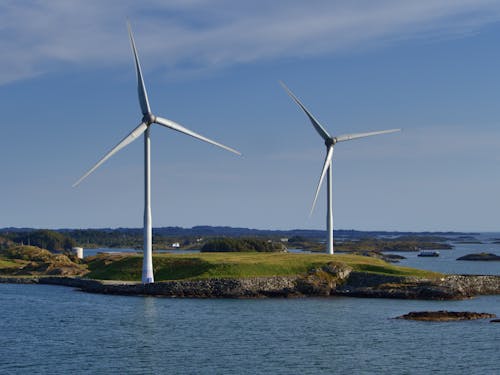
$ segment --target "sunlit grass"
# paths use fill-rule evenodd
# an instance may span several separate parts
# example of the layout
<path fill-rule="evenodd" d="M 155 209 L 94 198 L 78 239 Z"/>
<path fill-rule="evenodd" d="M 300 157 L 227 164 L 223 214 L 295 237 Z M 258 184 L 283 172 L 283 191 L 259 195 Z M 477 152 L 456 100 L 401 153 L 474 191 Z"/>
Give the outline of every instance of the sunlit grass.
<path fill-rule="evenodd" d="M 292 276 L 304 274 L 310 270 L 332 262 L 348 265 L 356 271 L 399 276 L 440 277 L 437 273 L 392 265 L 376 258 L 343 254 L 335 255 L 317 254 L 262 253 L 202 253 L 198 254 L 168 254 L 154 255 L 153 260 L 155 281 L 220 278 L 237 278 L 283 276 Z M 97 279 L 137 281 L 141 281 L 142 265 L 142 256 L 136 255 L 103 255 L 89 259 L 89 266 L 90 272 L 87 277 Z"/>
<path fill-rule="evenodd" d="M 19 263 L 14 262 L 14 261 L 3 259 L 0 258 L 0 268 L 12 268 L 19 267 Z"/>

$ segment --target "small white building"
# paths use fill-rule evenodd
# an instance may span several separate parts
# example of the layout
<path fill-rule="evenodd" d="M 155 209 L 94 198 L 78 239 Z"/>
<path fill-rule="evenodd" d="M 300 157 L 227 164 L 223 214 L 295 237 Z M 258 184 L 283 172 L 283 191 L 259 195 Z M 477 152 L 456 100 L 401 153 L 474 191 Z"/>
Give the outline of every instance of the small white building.
<path fill-rule="evenodd" d="M 72 249 L 73 253 L 78 257 L 76 258 L 83 259 L 83 248 L 81 247 L 73 247 Z"/>
<path fill-rule="evenodd" d="M 178 242 L 172 243 L 172 248 L 180 248 L 180 243 Z"/>

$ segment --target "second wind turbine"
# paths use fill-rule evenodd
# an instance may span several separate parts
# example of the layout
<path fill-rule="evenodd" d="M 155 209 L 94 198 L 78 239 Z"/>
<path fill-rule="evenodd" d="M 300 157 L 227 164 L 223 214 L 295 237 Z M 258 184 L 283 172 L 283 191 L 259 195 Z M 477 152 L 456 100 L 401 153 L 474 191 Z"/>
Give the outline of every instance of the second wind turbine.
<path fill-rule="evenodd" d="M 156 116 L 152 113 L 150 107 L 139 60 L 130 24 L 127 24 L 128 28 L 130 40 L 133 52 L 137 77 L 137 83 L 139 102 L 143 117 L 139 125 L 103 157 L 72 186 L 75 187 L 102 164 L 113 155 L 143 134 L 144 134 L 144 182 L 145 194 L 144 217 L 144 241 L 143 258 L 142 281 L 145 284 L 154 282 L 152 259 L 152 226 L 151 203 L 151 186 L 150 163 L 150 128 L 152 124 L 158 124 L 195 138 L 217 146 L 237 154 L 241 155 L 238 151 L 202 136 L 188 129 L 177 123 L 167 119 Z"/>
<path fill-rule="evenodd" d="M 334 254 L 333 229 L 332 196 L 332 160 L 334 147 L 337 142 L 347 141 L 359 138 L 396 132 L 402 129 L 394 129 L 362 133 L 341 135 L 335 137 L 331 136 L 306 108 L 283 82 L 280 83 L 289 95 L 305 113 L 316 130 L 323 139 L 327 149 L 327 153 L 319 181 L 310 213 L 313 212 L 318 196 L 324 177 L 327 176 L 327 252 L 329 254 Z"/>

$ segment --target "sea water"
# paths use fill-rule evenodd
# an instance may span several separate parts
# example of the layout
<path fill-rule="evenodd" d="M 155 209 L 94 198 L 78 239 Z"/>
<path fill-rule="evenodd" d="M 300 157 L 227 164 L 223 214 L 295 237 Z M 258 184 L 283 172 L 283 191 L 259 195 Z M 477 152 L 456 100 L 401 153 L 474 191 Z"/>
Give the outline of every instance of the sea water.
<path fill-rule="evenodd" d="M 338 374 L 499 374 L 500 325 L 485 320 L 437 323 L 408 321 L 392 318 L 416 310 L 446 310 L 488 312 L 500 315 L 500 296 L 487 296 L 461 301 L 424 301 L 335 297 L 327 298 L 275 299 L 240 300 L 236 299 L 182 299 L 116 296 L 85 293 L 61 286 L 0 284 L 0 374 Z"/>
<path fill-rule="evenodd" d="M 24 285 L 0 284 L 0 374 L 342 374 L 499 374 L 500 324 L 485 320 L 438 323 L 407 321 L 393 318 L 411 311 L 426 310 L 445 310 L 487 312 L 500 315 L 500 296 L 484 296 L 462 301 L 424 301 L 335 297 L 324 298 L 276 299 L 181 299 L 115 296 L 83 293 L 71 288 L 45 285 Z M 500 274 L 500 262 L 455 261 L 457 257 L 474 252 L 488 251 L 500 255 L 500 245 L 491 242 L 500 235 L 481 235 L 481 244 L 454 244 L 454 250 L 441 250 L 439 258 L 418 258 L 415 253 L 401 253 L 407 257 L 401 264 L 443 272 L 478 274 Z"/>
<path fill-rule="evenodd" d="M 458 239 L 447 242 L 454 247 L 450 250 L 439 250 L 439 257 L 418 257 L 418 252 L 391 252 L 388 254 L 398 254 L 407 258 L 402 260 L 397 265 L 407 266 L 439 272 L 453 274 L 499 275 L 500 275 L 500 261 L 458 261 L 457 258 L 468 254 L 485 252 L 495 254 L 500 256 L 500 243 L 495 243 L 500 237 L 500 233 L 485 233 L 472 236 L 477 239 L 477 243 L 463 243 Z"/>

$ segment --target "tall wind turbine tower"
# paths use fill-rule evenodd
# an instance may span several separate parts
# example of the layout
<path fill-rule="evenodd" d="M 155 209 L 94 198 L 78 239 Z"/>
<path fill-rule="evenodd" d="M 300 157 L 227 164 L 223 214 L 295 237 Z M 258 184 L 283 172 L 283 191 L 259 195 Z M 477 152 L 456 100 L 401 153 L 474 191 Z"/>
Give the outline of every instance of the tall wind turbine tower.
<path fill-rule="evenodd" d="M 280 83 L 288 94 L 305 113 L 313 126 L 318 133 L 323 139 L 326 147 L 326 156 L 323 167 L 317 187 L 310 214 L 313 212 L 324 177 L 327 176 L 327 215 L 326 219 L 327 233 L 327 254 L 334 254 L 333 237 L 333 223 L 332 200 L 332 160 L 334 147 L 337 142 L 347 141 L 359 138 L 396 132 L 402 129 L 394 129 L 362 133 L 341 135 L 334 137 L 329 134 L 325 129 L 306 108 L 284 83 L 280 81 Z"/>
<path fill-rule="evenodd" d="M 236 150 L 209 139 L 192 131 L 173 121 L 154 115 L 151 110 L 139 60 L 130 24 L 127 23 L 130 40 L 134 58 L 137 77 L 137 85 L 139 102 L 142 113 L 142 119 L 139 125 L 106 154 L 89 170 L 72 186 L 75 187 L 94 171 L 109 158 L 120 150 L 128 145 L 144 133 L 144 195 L 145 199 L 144 204 L 144 243 L 143 256 L 142 283 L 154 283 L 152 259 L 152 226 L 151 203 L 151 182 L 150 159 L 150 125 L 157 124 L 175 130 L 179 132 L 214 145 L 239 155 L 242 155 Z"/>

